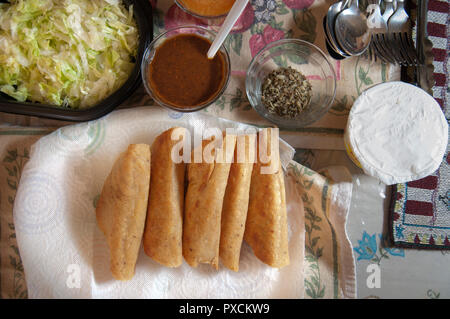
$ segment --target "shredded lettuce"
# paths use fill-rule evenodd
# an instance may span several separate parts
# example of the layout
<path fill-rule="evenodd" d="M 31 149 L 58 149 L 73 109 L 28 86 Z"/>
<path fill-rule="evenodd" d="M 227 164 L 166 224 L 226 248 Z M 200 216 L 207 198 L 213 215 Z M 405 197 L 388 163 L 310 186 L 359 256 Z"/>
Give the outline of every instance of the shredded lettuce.
<path fill-rule="evenodd" d="M 125 8 L 119 0 L 16 0 L 0 6 L 0 91 L 20 101 L 30 101 L 78 109 L 91 107 L 117 90 L 128 78 L 134 67 L 139 37 L 137 26 L 133 18 L 133 7 Z"/>

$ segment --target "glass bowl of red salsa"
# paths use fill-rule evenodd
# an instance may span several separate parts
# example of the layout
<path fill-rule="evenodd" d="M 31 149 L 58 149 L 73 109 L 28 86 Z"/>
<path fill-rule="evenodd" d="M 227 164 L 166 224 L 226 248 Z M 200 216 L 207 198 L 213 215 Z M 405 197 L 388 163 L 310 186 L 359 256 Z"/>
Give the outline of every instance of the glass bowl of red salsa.
<path fill-rule="evenodd" d="M 224 92 L 228 84 L 230 76 L 230 59 L 227 51 L 223 45 L 212 60 L 207 58 L 207 52 L 216 35 L 215 33 L 201 26 L 182 26 L 168 30 L 157 37 L 152 41 L 145 51 L 141 67 L 141 72 L 145 89 L 150 96 L 161 106 L 180 112 L 193 112 L 206 108 L 215 102 Z"/>

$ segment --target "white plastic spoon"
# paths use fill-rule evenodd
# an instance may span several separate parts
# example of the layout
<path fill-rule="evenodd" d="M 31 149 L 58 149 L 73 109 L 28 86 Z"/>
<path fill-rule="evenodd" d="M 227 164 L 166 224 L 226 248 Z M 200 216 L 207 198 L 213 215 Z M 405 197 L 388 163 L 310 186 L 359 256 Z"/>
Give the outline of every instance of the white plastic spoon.
<path fill-rule="evenodd" d="M 213 59 L 215 55 L 224 41 L 228 35 L 230 31 L 240 16 L 245 8 L 249 0 L 236 0 L 228 14 L 216 37 L 211 46 L 207 54 L 208 59 Z"/>

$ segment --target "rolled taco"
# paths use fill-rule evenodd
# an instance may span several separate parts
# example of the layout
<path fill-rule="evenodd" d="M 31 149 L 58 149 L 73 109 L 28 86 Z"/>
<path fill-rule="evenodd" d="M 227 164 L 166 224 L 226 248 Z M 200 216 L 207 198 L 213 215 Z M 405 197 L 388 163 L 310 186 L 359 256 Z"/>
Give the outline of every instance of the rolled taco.
<path fill-rule="evenodd" d="M 222 206 L 236 141 L 236 135 L 225 135 L 222 141 L 218 143 L 217 139 L 204 140 L 200 149 L 203 161 L 196 164 L 194 158 L 187 168 L 188 183 L 185 201 L 185 210 L 183 230 L 183 255 L 187 263 L 192 267 L 196 267 L 201 263 L 207 263 L 218 269 Z M 211 157 L 212 161 L 206 159 L 207 155 L 204 151 L 208 149 L 212 149 Z M 193 158 L 195 153 L 198 149 L 194 151 Z"/>
<path fill-rule="evenodd" d="M 264 129 L 258 135 L 258 147 L 257 160 L 253 168 L 251 181 L 248 211 L 244 236 L 245 241 L 249 244 L 257 258 L 271 267 L 280 268 L 289 264 L 288 238 L 287 218 L 284 176 L 281 165 L 278 146 L 278 138 L 272 139 L 272 129 Z"/>
<path fill-rule="evenodd" d="M 156 138 L 151 147 L 151 159 L 152 163 L 151 170 L 150 189 L 146 223 L 144 234 L 143 244 L 145 253 L 154 260 L 163 265 L 169 267 L 179 267 L 182 263 L 182 236 L 183 226 L 184 192 L 185 163 L 179 162 L 173 156 L 183 154 L 171 154 L 174 147 L 186 137 L 186 129 L 178 127 L 174 127 L 162 133 Z"/>
<path fill-rule="evenodd" d="M 252 173 L 255 160 L 256 134 L 252 135 L 243 135 L 237 136 L 236 148 L 235 149 L 234 160 L 231 166 L 224 198 L 221 221 L 220 253 L 219 253 L 222 264 L 226 267 L 234 271 L 239 271 L 239 266 L 240 254 L 245 228 L 248 208 L 250 187 Z M 238 157 L 238 153 L 242 155 L 242 159 Z"/>
<path fill-rule="evenodd" d="M 96 207 L 96 218 L 99 227 L 106 237 L 110 251 L 110 266 L 113 277 L 119 280 L 130 280 L 133 276 L 144 229 L 148 200 L 150 180 L 150 164 L 151 158 L 149 145 L 143 144 L 132 144 L 119 157 L 114 164 L 110 173 L 104 183 L 101 194 Z"/>

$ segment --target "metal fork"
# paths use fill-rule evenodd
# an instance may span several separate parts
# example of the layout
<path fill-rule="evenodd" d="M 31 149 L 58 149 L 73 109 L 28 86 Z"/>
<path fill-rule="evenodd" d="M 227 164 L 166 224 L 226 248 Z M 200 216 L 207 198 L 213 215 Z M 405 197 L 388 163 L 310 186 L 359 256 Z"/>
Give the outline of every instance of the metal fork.
<path fill-rule="evenodd" d="M 414 43 L 411 34 L 411 22 L 409 17 L 404 8 L 404 0 L 397 0 L 397 7 L 394 13 L 390 17 L 388 21 L 387 45 L 391 48 L 391 52 L 395 57 L 397 62 L 402 65 L 418 65 L 418 59 Z"/>
<path fill-rule="evenodd" d="M 386 23 L 387 24 L 389 19 L 395 11 L 396 7 L 396 3 L 395 0 L 385 0 L 383 1 L 384 5 L 384 10 L 382 16 Z"/>
<path fill-rule="evenodd" d="M 368 54 L 369 59 L 376 61 L 378 57 L 382 62 L 386 63 L 388 62 L 393 63 L 397 62 L 392 58 L 392 56 L 389 52 L 389 48 L 386 47 L 386 42 L 384 36 L 388 30 L 388 26 L 386 21 L 381 14 L 380 1 L 375 0 L 375 2 L 368 5 L 366 12 L 370 14 L 367 19 L 369 27 L 371 31 L 371 43 L 369 47 Z M 368 2 L 373 2 L 372 0 Z"/>

